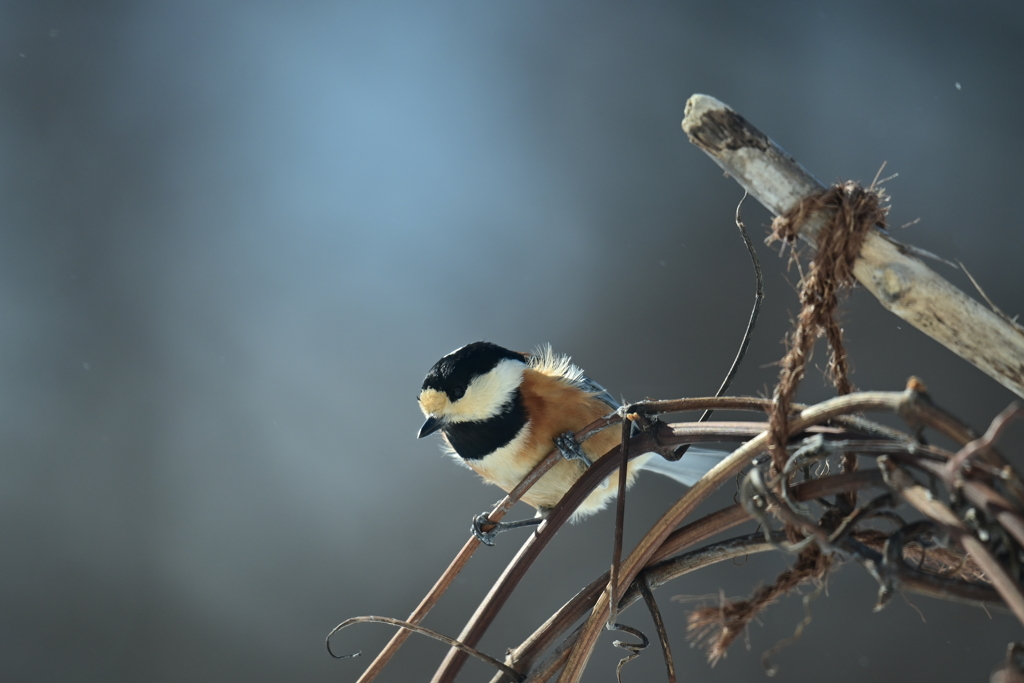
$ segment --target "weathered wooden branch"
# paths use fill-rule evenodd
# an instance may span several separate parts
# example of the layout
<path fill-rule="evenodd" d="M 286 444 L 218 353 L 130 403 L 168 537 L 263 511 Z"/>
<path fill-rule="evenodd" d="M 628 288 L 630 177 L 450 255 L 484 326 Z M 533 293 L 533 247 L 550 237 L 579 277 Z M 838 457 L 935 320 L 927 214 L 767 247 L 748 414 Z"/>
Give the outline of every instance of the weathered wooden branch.
<path fill-rule="evenodd" d="M 962 292 L 908 253 L 908 249 L 878 229 L 868 234 L 854 269 L 856 278 L 883 306 L 980 369 L 1020 396 L 1024 398 L 1024 334 L 1016 327 Z M 695 94 L 687 102 L 682 126 L 692 142 L 703 150 L 744 188 L 774 214 L 783 215 L 796 207 L 799 202 L 826 189 L 820 182 L 775 143 L 733 110 L 713 97 Z M 817 232 L 829 216 L 817 215 L 805 222 L 800 236 L 814 246 Z"/>

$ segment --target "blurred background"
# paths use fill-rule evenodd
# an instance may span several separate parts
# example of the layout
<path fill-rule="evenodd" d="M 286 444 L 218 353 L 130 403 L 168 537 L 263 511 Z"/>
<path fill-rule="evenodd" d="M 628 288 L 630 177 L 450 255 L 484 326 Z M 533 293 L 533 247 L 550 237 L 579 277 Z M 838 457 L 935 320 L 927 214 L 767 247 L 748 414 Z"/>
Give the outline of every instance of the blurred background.
<path fill-rule="evenodd" d="M 436 439 L 415 440 L 421 417 L 414 400 L 426 370 L 447 351 L 482 338 L 522 351 L 549 341 L 615 393 L 631 399 L 713 394 L 732 359 L 754 298 L 752 270 L 731 216 L 742 193 L 679 129 L 685 102 L 695 91 L 711 94 L 736 108 L 826 183 L 849 178 L 869 183 L 885 161 L 896 237 L 965 264 L 1009 315 L 1024 311 L 1020 201 L 1024 147 L 1024 7 L 1018 2 L 373 2 L 36 1 L 0 4 L 0 535 L 0 667 L 9 681 L 354 681 L 391 634 L 391 627 L 368 625 L 344 631 L 333 643 L 363 659 L 331 661 L 322 640 L 334 624 L 361 613 L 406 617 L 467 537 L 469 520 L 501 494 L 443 456 Z M 774 657 L 782 681 L 984 680 L 1021 629 L 1008 615 L 911 596 L 872 614 L 877 585 L 856 565 L 835 571 L 802 639 Z M 846 305 L 846 333 L 858 387 L 892 391 L 919 374 L 940 403 L 980 429 L 1014 398 L 1008 391 L 884 310 L 862 289 Z M 745 596 L 792 560 L 776 553 L 691 574 L 659 591 L 681 673 L 688 681 L 763 680 L 761 656 L 804 618 L 798 596 L 772 607 L 714 670 L 684 637 L 691 601 Z M 560 533 L 480 646 L 499 657 L 609 564 L 613 514 L 605 513 Z M 769 393 L 796 298 L 786 263 L 761 245 L 768 291 L 762 318 L 732 393 Z M 477 555 L 425 624 L 455 636 L 523 539 L 511 534 Z M 681 492 L 673 483 L 648 474 L 630 496 L 627 540 L 637 538 Z M 414 636 L 380 681 L 427 681 L 446 648 Z M 586 680 L 611 680 L 619 653 L 604 635 Z M 625 669 L 626 680 L 662 680 L 657 647 Z M 744 215 L 759 246 L 771 217 L 749 200 Z M 832 395 L 819 370 L 811 371 L 800 396 L 813 402 Z M 486 680 L 491 670 L 471 661 L 462 680 Z M 963 273 L 934 263 L 949 280 L 971 291 Z M 626 619 L 653 634 L 643 609 L 632 609 Z M 1019 425 L 1006 435 L 1007 452 L 1024 441 Z"/>

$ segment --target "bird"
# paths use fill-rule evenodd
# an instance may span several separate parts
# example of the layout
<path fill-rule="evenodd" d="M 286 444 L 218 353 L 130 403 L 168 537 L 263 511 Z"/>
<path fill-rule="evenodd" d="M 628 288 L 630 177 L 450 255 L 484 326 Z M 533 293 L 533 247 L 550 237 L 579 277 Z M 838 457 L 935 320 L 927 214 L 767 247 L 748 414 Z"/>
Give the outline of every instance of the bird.
<path fill-rule="evenodd" d="M 445 450 L 488 482 L 508 492 L 556 447 L 564 456 L 522 496 L 522 501 L 538 509 L 537 520 L 503 525 L 501 529 L 540 522 L 585 471 L 590 463 L 621 443 L 621 429 L 605 429 L 578 445 L 572 434 L 621 407 L 608 391 L 585 375 L 566 355 L 556 354 L 548 343 L 537 347 L 532 353 L 515 352 L 484 340 L 465 345 L 442 357 L 428 371 L 418 396 L 418 404 L 425 417 L 417 438 L 441 431 Z M 651 452 L 632 459 L 627 469 L 627 486 L 631 486 L 640 470 L 654 471 L 691 486 L 724 457 L 724 453 L 691 447 L 680 461 L 668 461 Z M 619 473 L 617 469 L 580 504 L 571 519 L 576 522 L 604 508 L 617 494 Z M 494 535 L 480 531 L 480 523 L 491 524 L 484 513 L 474 520 L 473 533 L 490 546 Z"/>

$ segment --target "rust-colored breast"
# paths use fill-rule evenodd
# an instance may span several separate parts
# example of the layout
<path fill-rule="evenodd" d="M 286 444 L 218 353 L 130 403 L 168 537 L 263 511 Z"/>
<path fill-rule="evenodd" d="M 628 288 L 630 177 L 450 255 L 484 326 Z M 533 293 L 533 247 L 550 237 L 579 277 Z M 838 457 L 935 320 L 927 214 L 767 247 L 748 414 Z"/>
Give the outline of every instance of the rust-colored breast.
<path fill-rule="evenodd" d="M 611 411 L 607 404 L 582 392 L 563 379 L 526 369 L 521 388 L 528 419 L 527 425 L 509 445 L 479 460 L 467 463 L 489 481 L 508 491 L 515 487 L 554 447 L 553 439 L 567 431 L 576 432 Z M 523 501 L 539 509 L 553 507 L 586 469 L 579 461 L 561 460 L 523 496 Z M 584 452 L 595 461 L 619 443 L 620 430 L 612 427 L 592 437 L 582 444 Z M 606 485 L 595 490 L 579 508 L 577 515 L 582 516 L 598 510 L 615 495 L 618 477 L 617 473 L 609 477 Z M 631 462 L 630 481 L 633 477 L 635 465 Z"/>

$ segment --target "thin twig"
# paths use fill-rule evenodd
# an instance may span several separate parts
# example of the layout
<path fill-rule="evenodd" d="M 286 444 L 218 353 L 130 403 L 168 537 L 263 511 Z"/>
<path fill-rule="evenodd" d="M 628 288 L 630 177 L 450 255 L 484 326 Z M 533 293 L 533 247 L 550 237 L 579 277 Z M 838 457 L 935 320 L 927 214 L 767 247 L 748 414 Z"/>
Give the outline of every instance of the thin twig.
<path fill-rule="evenodd" d="M 723 396 L 731 384 L 735 376 L 748 348 L 764 297 L 763 276 L 758 256 L 747 231 L 741 215 L 741 208 L 749 193 L 745 190 L 743 196 L 737 205 L 735 213 L 735 223 L 739 229 L 752 262 L 755 274 L 756 282 L 755 301 L 739 349 L 727 374 L 715 395 L 717 397 Z M 707 408 L 697 421 L 704 422 L 711 418 L 713 408 Z"/>
<path fill-rule="evenodd" d="M 411 624 L 419 624 L 448 589 L 481 543 L 475 536 L 471 536 L 438 580 L 406 621 Z M 502 519 L 528 489 L 559 461 L 561 456 L 555 449 L 531 471 L 491 512 L 487 518 L 496 523 Z M 410 636 L 411 631 L 407 629 L 399 629 L 359 678 L 357 683 L 369 683 L 374 680 Z"/>
<path fill-rule="evenodd" d="M 1012 420 L 1024 416 L 1024 405 L 1014 402 L 1000 413 L 992 422 L 983 436 L 965 445 L 947 465 L 947 477 L 952 481 L 959 475 L 960 471 L 971 457 L 990 447 L 999 437 Z"/>
<path fill-rule="evenodd" d="M 610 629 L 617 622 L 617 592 L 618 576 L 623 544 L 624 520 L 628 474 L 630 435 L 633 417 L 626 408 L 621 427 L 621 455 L 619 459 L 619 474 L 617 496 L 612 558 L 608 588 L 610 594 L 609 604 L 610 606 L 607 625 Z"/>
<path fill-rule="evenodd" d="M 354 655 L 347 655 L 337 656 L 331 651 L 330 640 L 334 634 L 356 623 L 382 623 L 397 626 L 408 632 L 422 634 L 444 643 L 493 666 L 500 670 L 517 681 L 522 681 L 524 677 L 518 672 L 499 661 L 455 639 L 437 632 L 409 622 L 387 617 L 370 615 L 351 618 L 336 626 L 327 636 L 327 648 L 332 657 L 345 658 Z"/>
<path fill-rule="evenodd" d="M 1012 318 L 998 307 L 988 296 L 976 280 L 961 261 L 957 260 L 960 268 L 970 280 L 972 284 L 992 310 L 995 313 L 1020 333 L 1024 335 L 1024 328 L 1017 321 L 1016 317 Z"/>
<path fill-rule="evenodd" d="M 645 575 L 641 574 L 635 583 L 641 594 L 654 622 L 662 650 L 667 672 L 668 683 L 676 683 L 676 677 L 675 668 L 667 633 L 661 613 Z"/>
<path fill-rule="evenodd" d="M 618 683 L 622 683 L 621 673 L 623 668 L 626 664 L 640 656 L 641 652 L 647 648 L 650 642 L 646 635 L 637 629 L 627 625 L 617 623 L 608 625 L 609 630 L 616 630 L 628 633 L 639 639 L 640 643 L 630 643 L 620 640 L 613 641 L 613 646 L 620 648 L 625 649 L 631 653 L 619 661 L 616 668 L 616 678 Z"/>

